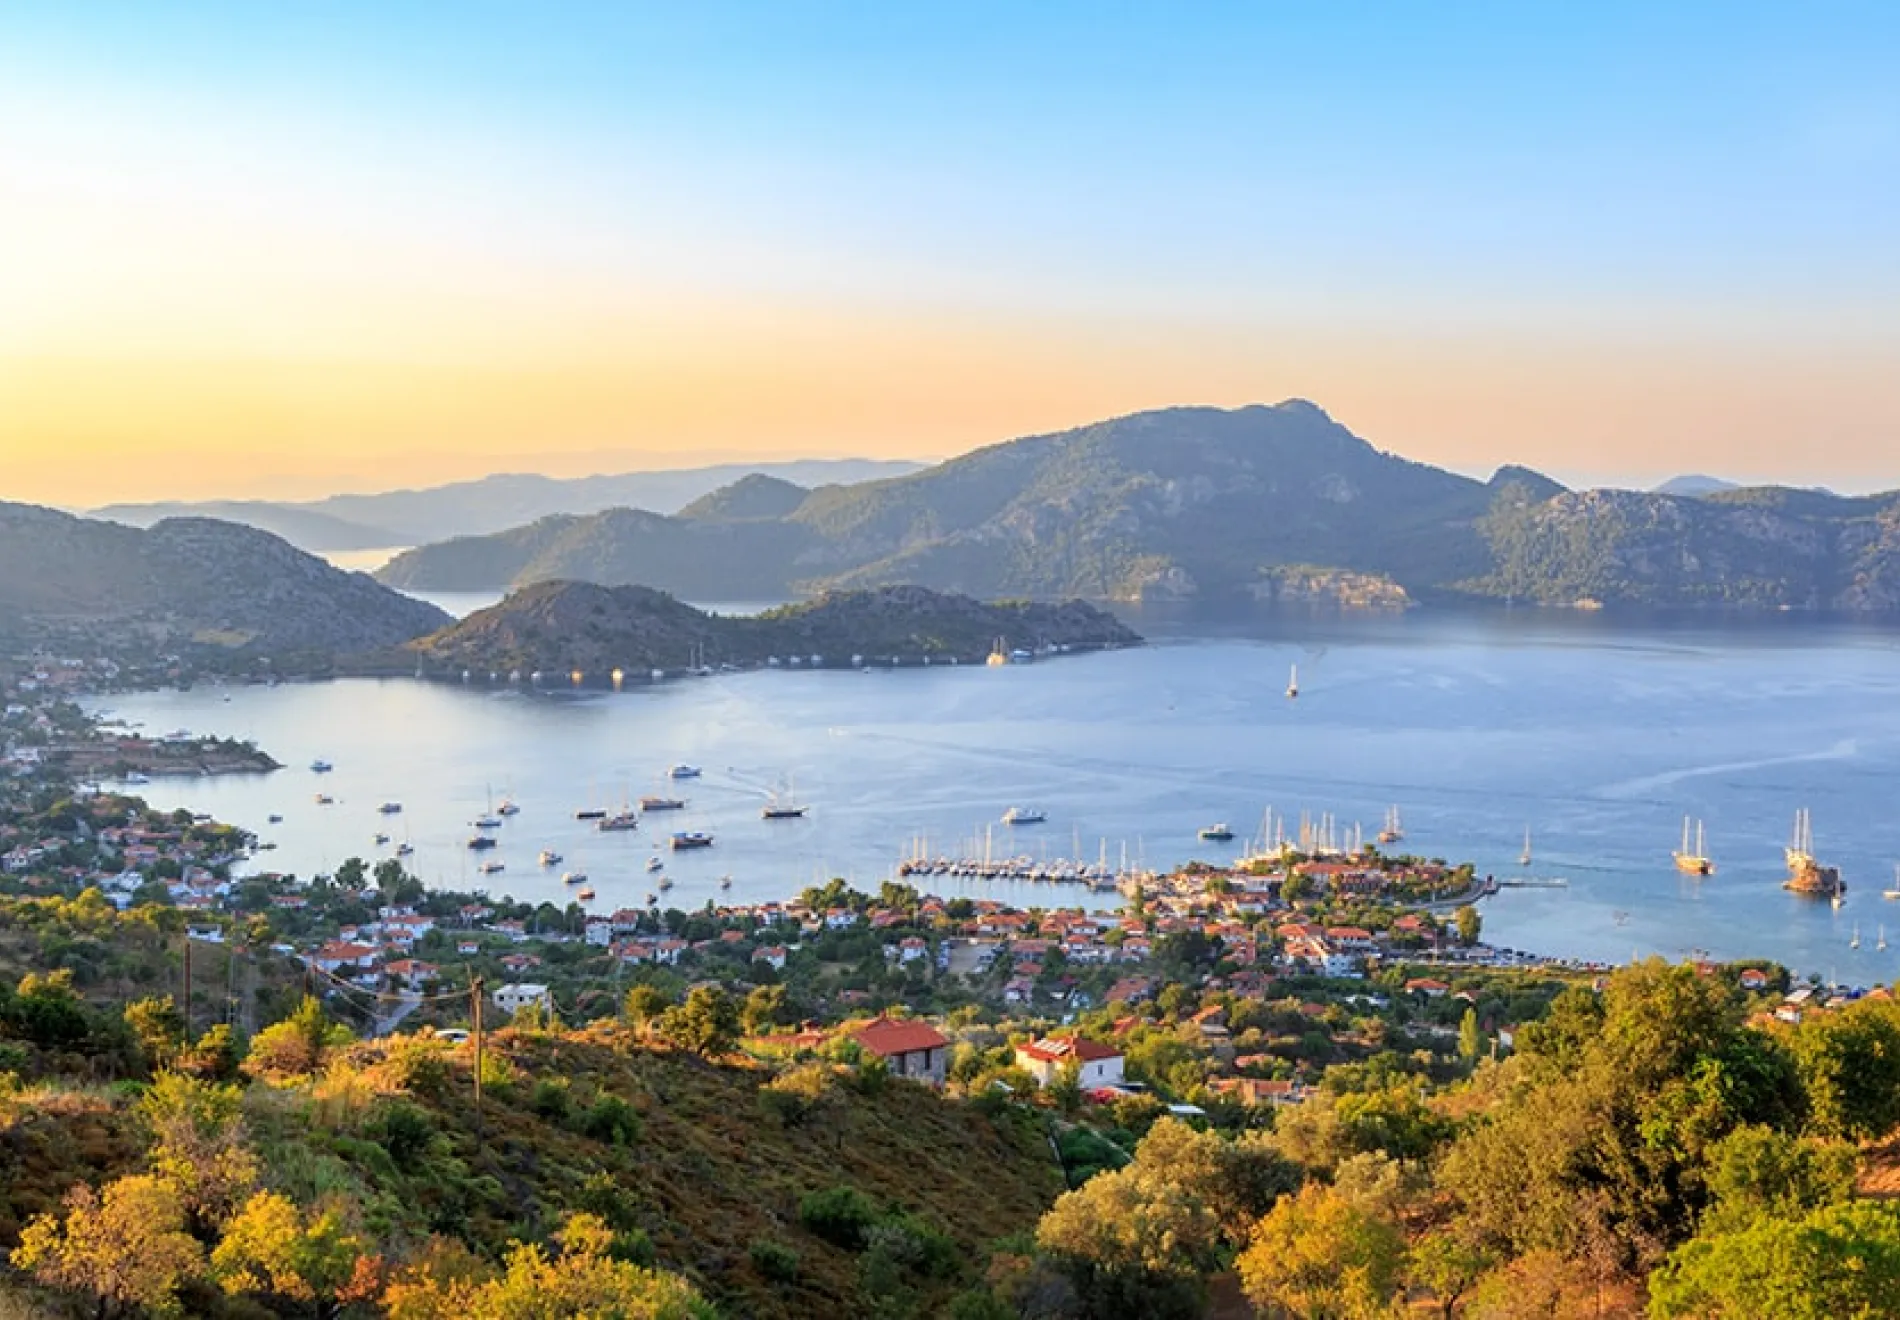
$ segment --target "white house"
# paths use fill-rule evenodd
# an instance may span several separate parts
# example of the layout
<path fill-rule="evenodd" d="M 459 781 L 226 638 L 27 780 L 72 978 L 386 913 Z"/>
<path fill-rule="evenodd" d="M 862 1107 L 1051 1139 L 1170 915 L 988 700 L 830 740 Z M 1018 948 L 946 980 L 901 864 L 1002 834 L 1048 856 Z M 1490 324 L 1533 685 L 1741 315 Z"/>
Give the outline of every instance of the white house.
<path fill-rule="evenodd" d="M 1124 1056 L 1113 1048 L 1076 1036 L 1047 1037 L 1016 1048 L 1015 1055 L 1017 1064 L 1036 1077 L 1039 1085 L 1048 1086 L 1071 1061 L 1077 1065 L 1079 1085 L 1085 1090 L 1120 1085 L 1124 1079 Z"/>
<path fill-rule="evenodd" d="M 532 1005 L 551 1010 L 554 1004 L 549 989 L 545 984 L 527 983 L 511 983 L 499 987 L 494 991 L 493 998 L 497 1007 L 503 1012 L 511 1015 L 523 1008 Z"/>

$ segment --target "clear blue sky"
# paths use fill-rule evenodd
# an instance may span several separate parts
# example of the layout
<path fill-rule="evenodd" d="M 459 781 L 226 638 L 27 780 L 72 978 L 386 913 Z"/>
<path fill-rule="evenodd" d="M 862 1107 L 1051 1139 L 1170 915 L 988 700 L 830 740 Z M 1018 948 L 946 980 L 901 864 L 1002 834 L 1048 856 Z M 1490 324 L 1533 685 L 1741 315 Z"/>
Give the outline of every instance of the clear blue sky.
<path fill-rule="evenodd" d="M 344 469 L 260 466 L 256 481 L 333 482 L 362 474 L 357 447 L 426 467 L 446 451 L 572 463 L 620 453 L 939 452 L 1142 406 L 1310 395 L 1381 445 L 1470 469 L 1523 460 L 1572 476 L 1641 478 L 1691 467 L 1851 485 L 1898 484 L 1900 247 L 1900 7 L 1868 5 L 411 5 L 0 6 L 0 240 L 19 228 L 0 262 L 0 403 L 9 369 L 57 359 L 72 375 L 37 373 L 0 440 L 28 457 L 52 444 L 282 444 L 316 427 Z M 85 366 L 150 394 L 143 434 L 84 395 Z M 518 374 L 474 419 L 452 407 L 476 367 Z M 265 356 L 282 375 L 258 396 L 212 384 L 229 364 Z M 297 370 L 347 363 L 350 383 L 317 399 Z M 161 387 L 139 371 L 170 354 L 202 366 Z M 550 372 L 587 403 L 547 412 Z"/>

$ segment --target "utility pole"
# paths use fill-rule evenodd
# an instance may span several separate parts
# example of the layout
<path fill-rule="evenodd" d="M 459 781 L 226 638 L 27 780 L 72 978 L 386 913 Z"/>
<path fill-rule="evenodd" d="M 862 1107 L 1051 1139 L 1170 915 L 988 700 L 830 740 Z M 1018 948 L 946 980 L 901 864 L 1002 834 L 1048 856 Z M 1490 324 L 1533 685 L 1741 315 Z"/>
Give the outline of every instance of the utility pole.
<path fill-rule="evenodd" d="M 189 925 L 184 935 L 183 975 L 184 985 L 183 1008 L 185 1035 L 187 1041 L 191 1040 L 193 1023 L 192 998 L 192 942 Z"/>
<path fill-rule="evenodd" d="M 471 985 L 472 1006 L 471 1011 L 473 1042 L 474 1084 L 473 1088 L 477 1134 L 481 1134 L 483 1129 L 482 1112 L 482 1085 L 483 1039 L 482 1017 L 484 981 L 479 975 L 472 978 Z"/>

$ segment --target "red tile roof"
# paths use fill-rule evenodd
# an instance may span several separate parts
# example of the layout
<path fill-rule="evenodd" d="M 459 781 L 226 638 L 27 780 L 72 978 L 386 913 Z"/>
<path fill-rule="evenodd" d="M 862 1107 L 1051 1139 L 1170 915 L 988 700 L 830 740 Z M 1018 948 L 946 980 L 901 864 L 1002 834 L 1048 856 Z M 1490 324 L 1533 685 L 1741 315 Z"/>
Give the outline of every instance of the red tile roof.
<path fill-rule="evenodd" d="M 949 1040 L 925 1022 L 914 1020 L 896 1020 L 880 1016 L 858 1026 L 847 1026 L 847 1030 L 862 1047 L 883 1058 L 946 1047 Z"/>
<path fill-rule="evenodd" d="M 1112 1048 L 1081 1037 L 1048 1037 L 1021 1047 L 1022 1053 L 1040 1062 L 1061 1062 L 1071 1058 L 1083 1063 L 1099 1061 L 1121 1057 L 1121 1052 Z"/>

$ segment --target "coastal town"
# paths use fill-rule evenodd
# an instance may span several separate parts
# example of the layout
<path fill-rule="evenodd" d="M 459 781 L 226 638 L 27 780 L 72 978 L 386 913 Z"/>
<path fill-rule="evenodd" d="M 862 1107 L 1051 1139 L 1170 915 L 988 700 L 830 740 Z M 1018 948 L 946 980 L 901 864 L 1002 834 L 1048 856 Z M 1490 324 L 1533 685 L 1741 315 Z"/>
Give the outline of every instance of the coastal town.
<path fill-rule="evenodd" d="M 427 889 L 396 860 L 349 859 L 332 873 L 303 879 L 264 869 L 250 833 L 199 814 L 154 812 L 133 797 L 78 786 L 113 756 L 155 767 L 164 753 L 85 718 L 67 697 L 86 672 L 56 665 L 29 671 L 6 688 L 0 832 L 0 893 L 75 899 L 91 890 L 119 911 L 155 904 L 178 914 L 179 946 L 217 950 L 227 985 L 253 987 L 248 998 L 195 984 L 179 996 L 192 1018 L 259 1026 L 258 986 L 313 993 L 366 1033 L 468 1029 L 479 993 L 492 1014 L 581 1022 L 618 1011 L 630 988 L 647 985 L 670 1002 L 713 989 L 747 1005 L 751 1045 L 765 1055 L 818 1051 L 847 1037 L 907 1075 L 941 1086 L 959 1043 L 989 1042 L 988 1065 L 1049 1079 L 1074 1072 L 1098 1102 L 1145 1094 L 1182 1110 L 1300 1104 L 1330 1066 L 1401 1048 L 1450 1061 L 1462 1050 L 1509 1051 L 1515 1031 L 1566 985 L 1600 982 L 1608 966 L 1546 958 L 1485 943 L 1478 901 L 1491 891 L 1470 867 L 1365 848 L 1306 855 L 1291 844 L 1223 866 L 1196 863 L 1128 885 L 1119 908 L 1017 907 L 984 898 L 933 896 L 895 878 L 868 894 L 835 880 L 780 901 L 598 910 Z M 1785 1022 L 1858 996 L 1790 982 L 1786 971 L 1766 963 L 1701 969 L 1729 977 Z M 172 755 L 264 757 L 254 748 L 221 749 L 203 740 Z"/>

